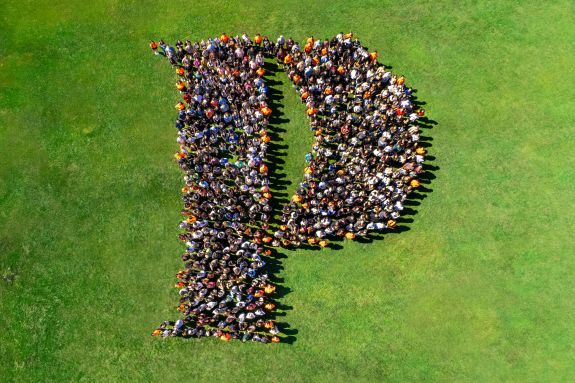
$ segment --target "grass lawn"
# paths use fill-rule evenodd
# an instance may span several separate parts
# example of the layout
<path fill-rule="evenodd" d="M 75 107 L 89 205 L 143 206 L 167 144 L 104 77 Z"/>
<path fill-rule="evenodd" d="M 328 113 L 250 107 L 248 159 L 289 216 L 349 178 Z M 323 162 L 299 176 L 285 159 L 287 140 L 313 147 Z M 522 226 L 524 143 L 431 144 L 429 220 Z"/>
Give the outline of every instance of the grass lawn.
<path fill-rule="evenodd" d="M 575 106 L 574 7 L 570 1 L 326 1 L 196 1 L 190 2 L 116 1 L 4 1 L 0 19 L 0 382 L 88 381 L 291 382 L 437 382 L 575 382 L 575 223 L 574 143 Z M 148 335 L 163 320 L 177 317 L 175 279 L 183 249 L 177 239 L 182 175 L 172 156 L 176 149 L 175 75 L 168 62 L 150 54 L 149 39 L 205 38 L 225 32 L 292 36 L 300 41 L 309 35 L 325 38 L 350 29 L 415 89 L 435 127 L 426 131 L 434 177 L 422 199 L 415 200 L 404 232 L 390 234 L 371 243 L 345 242 L 340 250 L 284 252 L 279 275 L 289 292 L 280 301 L 289 308 L 281 319 L 294 330 L 293 344 L 266 345 L 214 340 L 155 339 Z M 287 78 L 277 74 L 275 87 L 283 93 L 278 143 L 287 154 L 278 166 L 284 176 L 283 193 L 289 194 L 302 176 L 303 157 L 312 140 L 302 106 Z"/>

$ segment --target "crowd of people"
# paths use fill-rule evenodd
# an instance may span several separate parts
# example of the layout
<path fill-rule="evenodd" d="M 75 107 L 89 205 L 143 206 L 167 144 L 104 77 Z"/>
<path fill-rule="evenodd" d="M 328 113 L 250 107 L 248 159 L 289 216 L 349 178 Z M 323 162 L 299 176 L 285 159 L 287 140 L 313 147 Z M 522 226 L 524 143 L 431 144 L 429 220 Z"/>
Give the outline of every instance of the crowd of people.
<path fill-rule="evenodd" d="M 425 149 L 418 146 L 419 132 L 417 121 L 425 112 L 414 105 L 411 99 L 411 89 L 405 86 L 405 79 L 393 75 L 377 62 L 377 52 L 368 52 L 352 34 L 341 33 L 330 40 L 316 40 L 309 37 L 303 48 L 291 40 L 278 42 L 277 58 L 282 61 L 288 74 L 306 107 L 315 139 L 312 151 L 306 157 L 307 165 L 304 171 L 304 179 L 290 203 L 283 207 L 282 226 L 273 235 L 284 246 L 298 246 L 304 242 L 325 247 L 330 236 L 352 239 L 369 231 L 394 228 L 403 208 L 403 203 L 411 191 L 420 186 L 418 176 L 422 171 Z"/>
<path fill-rule="evenodd" d="M 183 192 L 184 207 L 180 238 L 187 246 L 182 258 L 186 267 L 177 274 L 180 299 L 178 310 L 183 313 L 183 318 L 174 323 L 166 321 L 152 335 L 191 337 L 216 336 L 224 340 L 235 338 L 264 342 L 279 342 L 277 326 L 272 319 L 275 306 L 272 298 L 275 288 L 263 270 L 270 249 L 265 247 L 273 238 L 266 233 L 271 209 L 268 170 L 265 160 L 269 139 L 267 132 L 268 118 L 272 112 L 267 103 L 267 87 L 263 78 L 264 51 L 260 49 L 246 36 L 232 38 L 223 34 L 221 38 L 193 43 L 178 41 L 173 48 L 163 42 L 151 43 L 151 48 L 168 58 L 174 67 L 178 78 L 176 86 L 183 98 L 176 106 L 179 114 L 176 123 L 180 148 L 175 157 L 185 173 Z"/>
<path fill-rule="evenodd" d="M 165 56 L 174 67 L 178 78 L 176 86 L 182 97 L 176 108 L 179 151 L 175 157 L 184 172 L 183 203 L 180 240 L 185 243 L 186 249 L 182 257 L 186 268 L 177 273 L 180 302 L 177 308 L 183 315 L 183 320 L 164 322 L 153 332 L 153 336 L 218 337 L 223 340 L 237 339 L 264 342 L 280 342 L 279 330 L 274 320 L 274 286 L 263 268 L 273 246 L 297 247 L 303 244 L 326 247 L 330 236 L 352 239 L 369 231 L 395 227 L 408 193 L 419 186 L 417 176 L 421 172 L 425 151 L 417 145 L 419 134 L 417 119 L 424 114 L 414 106 L 403 78 L 394 76 L 377 62 L 377 53 L 367 51 L 353 35 L 341 33 L 329 40 L 308 39 L 304 46 L 281 36 L 274 42 L 258 34 L 252 39 L 245 34 L 233 37 L 223 33 L 220 37 L 198 42 L 178 41 L 173 48 L 163 41 L 149 43 L 156 54 Z M 271 198 L 266 157 L 269 140 L 269 117 L 273 112 L 268 103 L 263 59 L 275 57 L 284 67 L 306 107 L 315 139 L 312 151 L 307 155 L 303 181 L 289 203 L 282 209 L 282 224 L 274 231 L 270 230 Z"/>

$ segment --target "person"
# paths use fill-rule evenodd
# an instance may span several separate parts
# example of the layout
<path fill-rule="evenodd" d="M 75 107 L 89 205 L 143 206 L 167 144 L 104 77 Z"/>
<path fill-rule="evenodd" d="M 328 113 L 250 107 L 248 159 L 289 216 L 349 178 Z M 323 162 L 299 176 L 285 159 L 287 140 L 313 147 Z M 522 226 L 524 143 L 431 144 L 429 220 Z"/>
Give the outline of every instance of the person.
<path fill-rule="evenodd" d="M 158 44 L 160 49 L 161 49 L 161 53 L 159 50 L 158 52 L 159 54 L 164 56 L 166 55 L 165 53 L 167 46 L 163 39 L 160 39 Z"/>
<path fill-rule="evenodd" d="M 158 48 L 158 44 L 154 41 L 150 41 L 149 47 L 150 45 L 150 47 L 153 51 L 155 55 L 158 55 L 159 54 L 157 50 Z"/>
<path fill-rule="evenodd" d="M 176 62 L 176 51 L 174 47 L 167 45 L 166 44 L 164 51 L 165 55 L 173 66 Z"/>

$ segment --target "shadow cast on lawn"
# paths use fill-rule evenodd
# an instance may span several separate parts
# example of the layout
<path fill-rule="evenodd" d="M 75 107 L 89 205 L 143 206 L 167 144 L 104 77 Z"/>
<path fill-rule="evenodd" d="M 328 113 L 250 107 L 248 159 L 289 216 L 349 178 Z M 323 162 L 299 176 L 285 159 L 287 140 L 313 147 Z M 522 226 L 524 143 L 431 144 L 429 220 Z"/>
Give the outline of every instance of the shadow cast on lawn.
<path fill-rule="evenodd" d="M 288 154 L 289 145 L 285 141 L 282 134 L 287 130 L 281 126 L 290 122 L 283 111 L 284 106 L 282 102 L 284 97 L 283 93 L 277 87 L 283 83 L 272 78 L 277 72 L 284 72 L 273 58 L 265 62 L 266 77 L 265 81 L 268 88 L 268 105 L 272 110 L 267 131 L 270 139 L 266 156 L 269 174 L 270 187 L 273 192 L 273 197 L 270 202 L 272 209 L 269 222 L 270 228 L 272 232 L 279 227 L 282 213 L 282 207 L 289 202 L 289 197 L 286 191 L 290 182 L 285 171 L 285 158 Z M 282 298 L 289 294 L 292 290 L 284 284 L 284 279 L 278 276 L 283 268 L 281 260 L 287 258 L 286 254 L 280 252 L 275 248 L 271 248 L 272 254 L 267 259 L 267 269 L 269 277 L 276 287 L 274 298 L 276 309 L 272 315 L 282 335 L 282 343 L 292 344 L 297 340 L 295 336 L 299 330 L 290 328 L 286 322 L 276 322 L 279 318 L 287 316 L 287 311 L 293 310 L 292 306 L 281 303 Z"/>
<path fill-rule="evenodd" d="M 270 78 L 279 72 L 285 72 L 279 66 L 274 58 L 265 62 L 266 76 L 266 85 L 268 85 L 268 103 L 273 112 L 269 119 L 268 134 L 271 138 L 267 153 L 270 187 L 273 191 L 273 197 L 270 203 L 272 208 L 269 224 L 272 232 L 281 224 L 282 207 L 289 202 L 289 196 L 287 192 L 287 186 L 291 184 L 285 172 L 285 158 L 288 154 L 289 146 L 282 137 L 281 133 L 285 133 L 286 129 L 281 126 L 291 121 L 285 117 L 283 102 L 284 96 L 277 86 L 284 83 Z M 413 217 L 418 213 L 417 208 L 433 189 L 429 186 L 436 177 L 436 172 L 440 170 L 439 166 L 434 165 L 435 157 L 430 155 L 426 155 L 423 171 L 419 176 L 420 186 L 410 194 L 404 203 L 404 207 L 401 217 L 397 219 L 398 225 L 393 229 L 388 229 L 380 232 L 372 231 L 363 236 L 358 236 L 354 240 L 360 243 L 369 243 L 382 240 L 388 233 L 402 233 L 410 230 L 410 224 L 414 221 Z M 291 288 L 284 285 L 284 279 L 277 276 L 283 269 L 281 260 L 288 257 L 283 250 L 294 251 L 296 249 L 278 249 L 272 248 L 272 254 L 267 261 L 268 272 L 271 280 L 276 286 L 275 301 L 278 310 L 273 315 L 274 320 L 287 315 L 287 311 L 294 307 L 279 303 L 281 299 L 291 292 Z M 418 124 L 421 129 L 420 134 L 419 145 L 429 151 L 432 145 L 433 138 L 425 133 L 439 123 L 426 117 L 418 119 Z M 281 322 L 276 324 L 283 335 L 282 343 L 294 344 L 298 330 L 292 329 L 286 323 Z M 343 249 L 344 238 L 331 236 L 329 248 L 335 250 Z M 415 94 L 418 90 L 412 89 L 412 101 L 417 108 L 422 108 L 426 103 L 417 99 Z M 322 248 L 302 243 L 299 249 L 319 251 Z"/>
<path fill-rule="evenodd" d="M 286 163 L 284 159 L 288 154 L 289 145 L 286 143 L 281 134 L 287 131 L 281 126 L 291 121 L 283 116 L 286 114 L 282 111 L 284 107 L 282 103 L 284 96 L 277 86 L 283 83 L 272 78 L 266 78 L 266 85 L 268 85 L 268 103 L 273 112 L 269 119 L 268 134 L 270 138 L 267 154 L 270 184 L 274 190 L 273 197 L 270 203 L 272 210 L 269 224 L 272 229 L 276 229 L 280 224 L 280 218 L 282 214 L 282 207 L 289 202 L 289 196 L 285 191 L 290 183 L 287 179 L 285 168 Z M 274 58 L 266 61 L 264 66 L 267 74 L 271 77 L 278 72 L 284 72 L 276 62 Z"/>

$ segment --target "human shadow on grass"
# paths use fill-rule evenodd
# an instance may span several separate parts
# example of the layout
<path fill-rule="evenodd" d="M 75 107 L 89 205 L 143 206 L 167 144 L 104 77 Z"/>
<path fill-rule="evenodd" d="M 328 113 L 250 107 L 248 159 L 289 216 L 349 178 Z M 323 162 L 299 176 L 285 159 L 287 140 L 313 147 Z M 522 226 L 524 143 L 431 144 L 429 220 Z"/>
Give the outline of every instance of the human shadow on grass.
<path fill-rule="evenodd" d="M 264 66 L 266 73 L 266 84 L 268 88 L 267 97 L 268 105 L 272 110 L 267 131 L 270 138 L 266 155 L 266 163 L 268 167 L 268 177 L 273 196 L 270 202 L 271 209 L 269 224 L 272 232 L 279 226 L 283 206 L 290 200 L 286 190 L 291 183 L 287 178 L 285 167 L 289 146 L 281 135 L 287 131 L 282 125 L 290 122 L 283 112 L 283 93 L 276 87 L 282 83 L 271 78 L 279 69 L 278 64 L 273 60 L 267 60 Z M 277 308 L 271 315 L 282 335 L 282 343 L 294 344 L 298 330 L 290 328 L 289 324 L 277 321 L 284 316 L 294 308 L 281 302 L 284 297 L 293 290 L 284 284 L 284 279 L 278 276 L 283 269 L 281 260 L 288 257 L 283 253 L 271 247 L 272 255 L 266 259 L 266 267 L 270 280 L 276 287 L 274 295 L 274 302 Z"/>
<path fill-rule="evenodd" d="M 360 243 L 370 243 L 374 241 L 379 241 L 384 239 L 387 234 L 405 232 L 411 230 L 409 224 L 414 222 L 414 217 L 419 211 L 415 208 L 421 205 L 421 201 L 426 198 L 434 190 L 429 186 L 436 177 L 436 173 L 440 170 L 439 166 L 432 164 L 436 160 L 435 156 L 430 155 L 426 155 L 424 164 L 422 166 L 423 172 L 419 174 L 418 178 L 420 185 L 416 190 L 409 194 L 407 198 L 403 203 L 404 207 L 402 211 L 402 215 L 396 220 L 398 225 L 394 229 L 390 229 L 379 232 L 373 231 L 364 236 L 354 239 Z M 419 145 L 426 148 L 429 152 L 433 138 L 428 136 L 423 135 L 423 129 L 430 129 L 438 123 L 428 118 L 421 118 L 419 125 L 422 129 L 422 133 L 420 136 Z"/>
<path fill-rule="evenodd" d="M 286 316 L 288 311 L 292 310 L 294 308 L 281 302 L 284 297 L 293 290 L 284 284 L 284 279 L 278 276 L 283 268 L 280 260 L 288 257 L 284 254 L 279 252 L 275 249 L 272 249 L 272 255 L 266 259 L 267 265 L 267 271 L 269 276 L 269 280 L 275 284 L 276 288 L 273 300 L 276 305 L 276 310 L 271 313 L 271 318 L 275 321 L 278 328 L 283 335 L 282 339 L 282 343 L 293 344 L 296 340 L 295 335 L 299 332 L 295 329 L 291 329 L 288 323 L 278 321 L 278 319 Z"/>
<path fill-rule="evenodd" d="M 383 240 L 389 234 L 405 232 L 411 230 L 410 224 L 414 222 L 414 217 L 419 211 L 415 208 L 421 205 L 421 201 L 425 199 L 434 190 L 429 186 L 436 177 L 436 173 L 440 170 L 439 166 L 433 164 L 436 159 L 434 155 L 426 155 L 425 160 L 422 166 L 423 172 L 419 174 L 418 178 L 420 185 L 416 190 L 409 194 L 407 199 L 403 202 L 404 208 L 400 217 L 396 220 L 397 224 L 396 228 L 379 231 L 370 231 L 365 235 L 356 237 L 354 241 L 365 244 Z M 424 134 L 425 131 L 433 128 L 438 123 L 426 117 L 422 117 L 417 121 L 421 129 L 419 142 L 419 146 L 424 147 L 429 151 L 432 145 L 433 138 Z M 347 240 L 341 237 L 330 236 L 330 248 L 335 249 L 339 249 L 343 247 L 339 244 Z M 413 103 L 419 108 L 424 104 L 417 100 Z M 309 248 L 316 250 L 319 248 L 310 246 Z"/>
<path fill-rule="evenodd" d="M 284 94 L 276 88 L 283 83 L 267 77 L 266 82 L 268 86 L 268 103 L 273 112 L 269 119 L 269 125 L 268 134 L 271 138 L 267 153 L 270 186 L 273 192 L 271 203 L 272 210 L 270 218 L 270 228 L 275 229 L 281 224 L 282 207 L 289 202 L 289 196 L 285 191 L 287 186 L 291 184 L 285 172 L 285 166 L 286 162 L 283 158 L 288 154 L 289 146 L 280 135 L 287 131 L 279 125 L 289 122 L 282 110 Z M 363 236 L 357 236 L 354 240 L 360 243 L 369 243 L 383 240 L 385 236 L 391 233 L 401 233 L 411 230 L 410 224 L 414 222 L 414 217 L 418 212 L 417 208 L 421 203 L 433 190 L 430 186 L 440 168 L 433 164 L 435 157 L 427 154 L 425 162 L 422 166 L 423 172 L 419 174 L 420 186 L 410 194 L 404 204 L 402 216 L 396 220 L 397 224 L 395 228 L 377 232 L 372 230 Z M 283 284 L 284 280 L 278 276 L 282 269 L 281 259 L 288 257 L 283 253 L 273 249 L 273 253 L 268 262 L 268 268 L 270 279 L 276 286 L 275 299 L 278 311 L 273 314 L 274 319 L 284 317 L 292 307 L 278 302 L 284 297 L 291 292 L 291 289 Z M 433 138 L 423 133 L 433 128 L 438 122 L 422 116 L 417 123 L 421 127 L 419 145 L 429 151 L 432 145 Z M 284 336 L 283 343 L 293 344 L 296 340 L 297 330 L 291 328 L 285 323 L 277 323 L 278 328 Z M 281 70 L 275 60 L 265 62 L 266 73 L 272 76 Z M 330 249 L 339 250 L 343 248 L 344 239 L 340 237 L 330 236 Z M 412 99 L 416 108 L 422 108 L 426 103 L 417 99 L 416 90 L 412 90 Z M 322 248 L 304 243 L 299 248 L 305 250 L 320 251 Z"/>
<path fill-rule="evenodd" d="M 282 125 L 290 122 L 283 112 L 283 100 L 284 96 L 277 86 L 283 83 L 268 77 L 275 75 L 279 71 L 284 72 L 273 59 L 266 61 L 264 67 L 266 71 L 266 84 L 268 87 L 268 103 L 273 112 L 269 119 L 268 134 L 271 138 L 268 148 L 267 154 L 269 174 L 269 180 L 273 195 L 270 204 L 272 208 L 269 224 L 273 231 L 281 224 L 280 219 L 282 212 L 282 207 L 289 202 L 289 197 L 285 190 L 291 183 L 287 178 L 285 167 L 286 162 L 284 159 L 288 153 L 289 145 L 286 143 L 281 134 L 287 131 Z"/>

